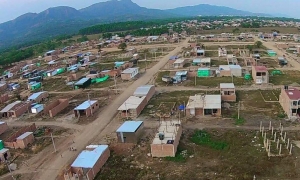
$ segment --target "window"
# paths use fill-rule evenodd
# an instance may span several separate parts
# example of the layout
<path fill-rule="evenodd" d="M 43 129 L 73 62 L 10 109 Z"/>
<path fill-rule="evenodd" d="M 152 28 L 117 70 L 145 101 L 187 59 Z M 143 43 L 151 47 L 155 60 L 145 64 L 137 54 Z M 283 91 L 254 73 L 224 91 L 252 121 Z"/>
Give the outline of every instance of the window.
<path fill-rule="evenodd" d="M 213 109 L 213 113 L 217 113 L 218 109 Z"/>
<path fill-rule="evenodd" d="M 298 102 L 297 101 L 293 101 L 292 104 L 293 106 L 297 106 Z"/>
<path fill-rule="evenodd" d="M 296 109 L 292 109 L 292 113 L 296 113 Z"/>

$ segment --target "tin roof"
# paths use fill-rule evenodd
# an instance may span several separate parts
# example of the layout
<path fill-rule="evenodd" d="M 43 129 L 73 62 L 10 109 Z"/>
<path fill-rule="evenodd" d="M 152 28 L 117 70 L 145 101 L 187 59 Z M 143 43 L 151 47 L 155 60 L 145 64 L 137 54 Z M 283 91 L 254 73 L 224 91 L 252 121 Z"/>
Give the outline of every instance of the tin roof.
<path fill-rule="evenodd" d="M 188 71 L 177 71 L 175 74 L 175 76 L 178 76 L 187 75 Z"/>
<path fill-rule="evenodd" d="M 267 72 L 267 68 L 264 66 L 255 66 L 255 70 L 258 72 Z"/>
<path fill-rule="evenodd" d="M 26 132 L 15 139 L 20 140 L 22 140 L 32 134 L 34 133 L 32 132 Z"/>
<path fill-rule="evenodd" d="M 286 89 L 285 91 L 290 100 L 299 100 L 300 98 L 300 90 L 297 89 L 292 87 L 289 87 L 287 91 Z"/>
<path fill-rule="evenodd" d="M 76 81 L 75 85 L 81 85 L 88 81 L 90 78 L 84 78 L 80 79 L 77 83 Z"/>
<path fill-rule="evenodd" d="M 108 145 L 100 145 L 93 150 L 92 151 L 88 150 L 84 150 L 80 153 L 72 164 L 71 167 L 89 168 L 93 168 L 94 166 L 100 158 L 104 151 L 108 149 Z"/>
<path fill-rule="evenodd" d="M 21 101 L 16 101 L 8 105 L 0 111 L 0 113 L 8 112 L 9 111 L 16 105 L 21 103 Z"/>
<path fill-rule="evenodd" d="M 45 91 L 40 91 L 42 92 L 33 93 L 30 97 L 29 95 L 28 100 L 34 100 L 40 96 L 42 94 L 47 92 Z"/>
<path fill-rule="evenodd" d="M 179 64 L 184 63 L 185 60 L 183 59 L 178 59 L 173 63 L 175 64 Z"/>
<path fill-rule="evenodd" d="M 137 68 L 127 68 L 129 69 L 125 69 L 122 73 L 123 74 L 130 74 L 139 69 Z"/>
<path fill-rule="evenodd" d="M 0 150 L 0 154 L 3 154 L 7 152 L 8 151 L 10 150 L 6 148 L 4 148 Z"/>
<path fill-rule="evenodd" d="M 142 102 L 146 97 L 147 96 L 138 97 L 134 96 L 130 96 L 118 109 L 119 110 L 123 111 L 122 110 L 136 109 Z"/>
<path fill-rule="evenodd" d="M 139 87 L 138 87 L 133 94 L 135 96 L 146 96 L 149 92 L 152 87 L 154 87 L 154 85 L 144 85 Z"/>
<path fill-rule="evenodd" d="M 222 88 L 227 89 L 234 89 L 235 87 L 234 83 L 220 83 L 220 88 L 221 88 L 224 89 Z"/>
<path fill-rule="evenodd" d="M 117 130 L 116 132 L 134 132 L 140 127 L 143 122 L 144 121 L 125 121 Z"/>
<path fill-rule="evenodd" d="M 88 100 L 84 102 L 75 108 L 74 110 L 85 110 L 89 108 L 89 107 L 95 103 L 97 103 L 97 100 Z"/>

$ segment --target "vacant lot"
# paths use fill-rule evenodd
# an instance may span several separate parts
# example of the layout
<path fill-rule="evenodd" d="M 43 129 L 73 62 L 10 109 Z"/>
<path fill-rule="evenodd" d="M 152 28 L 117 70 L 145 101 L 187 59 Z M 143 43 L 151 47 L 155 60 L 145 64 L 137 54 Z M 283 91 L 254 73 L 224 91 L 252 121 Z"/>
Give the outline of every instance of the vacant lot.
<path fill-rule="evenodd" d="M 176 158 L 153 158 L 146 155 L 150 152 L 149 144 L 152 138 L 144 138 L 148 141 L 142 143 L 131 150 L 126 149 L 122 154 L 113 154 L 108 161 L 96 179 L 99 180 L 112 180 L 116 179 L 123 180 L 141 180 L 156 179 L 171 180 L 180 178 L 185 180 L 206 179 L 226 179 L 231 180 L 253 179 L 254 174 L 259 179 L 300 179 L 299 166 L 299 159 L 295 158 L 299 155 L 299 148 L 294 148 L 293 156 L 276 157 L 268 158 L 265 149 L 262 148 L 262 142 L 256 137 L 260 134 L 255 131 L 229 130 L 218 129 L 214 130 L 197 131 L 190 129 L 185 129 L 178 148 L 178 152 Z"/>
<path fill-rule="evenodd" d="M 270 80 L 269 78 L 270 83 L 274 84 L 275 85 L 287 85 L 296 84 L 300 84 L 300 71 L 282 71 L 283 74 L 282 75 L 278 75 L 270 76 Z M 271 72 L 273 71 L 268 71 Z"/>
<path fill-rule="evenodd" d="M 198 86 L 215 87 L 213 88 L 219 87 L 220 83 L 232 83 L 232 78 L 230 77 L 197 77 L 196 80 L 197 81 L 196 85 Z M 235 85 L 236 86 L 251 85 L 252 83 L 252 81 L 246 80 L 244 78 L 240 77 L 234 77 L 233 80 L 233 82 Z M 184 85 L 189 86 L 195 86 L 195 78 L 193 78 L 183 83 Z"/>

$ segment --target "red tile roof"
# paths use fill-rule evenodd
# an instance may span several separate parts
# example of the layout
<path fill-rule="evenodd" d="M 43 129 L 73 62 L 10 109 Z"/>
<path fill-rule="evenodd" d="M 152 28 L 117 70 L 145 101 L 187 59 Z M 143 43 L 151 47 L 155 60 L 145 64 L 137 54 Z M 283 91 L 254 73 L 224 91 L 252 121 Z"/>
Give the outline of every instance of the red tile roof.
<path fill-rule="evenodd" d="M 285 90 L 285 91 L 288 96 L 290 100 L 299 100 L 300 98 L 300 90 L 297 89 L 292 87 L 288 87 L 290 88 L 287 90 Z"/>
<path fill-rule="evenodd" d="M 257 72 L 267 72 L 267 68 L 264 66 L 255 66 L 256 73 Z"/>

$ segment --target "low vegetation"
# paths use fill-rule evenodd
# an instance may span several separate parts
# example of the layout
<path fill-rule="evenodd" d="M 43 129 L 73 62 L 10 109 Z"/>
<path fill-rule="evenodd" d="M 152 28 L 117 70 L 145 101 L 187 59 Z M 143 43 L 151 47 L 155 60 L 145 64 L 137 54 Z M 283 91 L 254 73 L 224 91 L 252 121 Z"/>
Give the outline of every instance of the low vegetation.
<path fill-rule="evenodd" d="M 226 149 L 225 148 L 229 145 L 225 142 L 221 141 L 213 140 L 208 132 L 201 130 L 196 130 L 192 136 L 191 139 L 192 142 L 198 145 L 202 145 L 207 146 L 213 149 L 220 150 Z"/>

